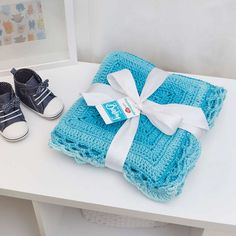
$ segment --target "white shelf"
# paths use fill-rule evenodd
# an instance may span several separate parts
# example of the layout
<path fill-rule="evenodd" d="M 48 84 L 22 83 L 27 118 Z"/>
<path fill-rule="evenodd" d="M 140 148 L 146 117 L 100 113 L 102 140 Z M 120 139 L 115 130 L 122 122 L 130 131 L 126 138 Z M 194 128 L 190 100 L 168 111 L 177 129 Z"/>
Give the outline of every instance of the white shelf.
<path fill-rule="evenodd" d="M 33 208 L 31 202 L 27 200 L 23 200 L 19 199 L 0 196 L 0 235 L 3 236 L 40 236 Z"/>
<path fill-rule="evenodd" d="M 89 165 L 78 166 L 75 162 L 66 156 L 49 148 L 47 144 L 50 136 L 50 131 L 54 128 L 58 121 L 48 121 L 23 108 L 24 113 L 30 128 L 30 134 L 24 141 L 12 144 L 0 139 L 1 154 L 0 163 L 0 195 L 12 196 L 36 201 L 86 209 L 96 210 L 105 212 L 132 216 L 164 222 L 217 230 L 236 230 L 236 186 L 234 182 L 236 178 L 235 168 L 236 164 L 235 134 L 236 130 L 236 113 L 234 108 L 236 104 L 236 81 L 227 79 L 202 76 L 196 77 L 224 87 L 228 90 L 227 97 L 221 113 L 216 122 L 216 126 L 202 139 L 202 154 L 195 168 L 189 175 L 181 195 L 175 199 L 165 204 L 152 201 L 144 196 L 125 180 L 121 174 L 104 168 L 96 168 Z M 76 65 L 40 71 L 41 77 L 50 79 L 50 86 L 55 93 L 63 99 L 67 110 L 78 97 L 79 93 L 86 90 L 89 86 L 97 70 L 99 65 L 87 63 L 80 63 Z M 13 82 L 11 77 L 2 77 L 0 80 Z"/>
<path fill-rule="evenodd" d="M 65 207 L 42 203 L 35 203 L 34 205 L 38 209 L 36 210 L 43 220 L 43 224 L 44 226 L 43 231 L 45 235 L 50 236 L 55 236 L 53 235 L 62 236 L 68 236 L 66 235 L 75 236 L 83 235 L 90 236 L 94 235 L 99 236 L 121 236 L 119 235 L 128 236 L 158 236 L 156 235 L 165 236 L 190 236 L 191 228 L 182 226 L 172 225 L 170 224 L 166 226 L 153 228 L 138 228 L 134 229 L 110 227 L 89 222 L 82 217 L 80 209 Z"/>

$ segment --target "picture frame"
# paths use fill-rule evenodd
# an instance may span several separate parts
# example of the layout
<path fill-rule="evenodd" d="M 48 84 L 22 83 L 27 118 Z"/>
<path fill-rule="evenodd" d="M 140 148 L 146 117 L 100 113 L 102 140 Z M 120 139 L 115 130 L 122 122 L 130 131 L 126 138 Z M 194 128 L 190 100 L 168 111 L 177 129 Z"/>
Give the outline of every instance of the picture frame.
<path fill-rule="evenodd" d="M 75 0 L 60 0 L 63 1 L 64 6 L 65 22 L 65 35 L 67 47 L 68 55 L 66 58 L 57 58 L 56 60 L 42 61 L 42 63 L 39 59 L 36 64 L 34 61 L 33 63 L 25 62 L 27 63 L 22 63 L 21 62 L 20 67 L 27 67 L 35 69 L 35 70 L 44 69 L 62 66 L 70 65 L 74 64 L 78 62 L 77 45 L 76 34 L 75 13 Z M 4 69 L 0 68 L 0 76 L 8 75 L 10 70 L 13 66 L 17 66 L 19 65 L 14 65 L 14 59 L 11 64 L 7 62 L 5 67 Z M 48 3 L 48 1 L 56 1 L 54 0 L 49 0 L 45 3 Z M 0 54 L 1 52 L 1 46 L 0 48 Z M 23 57 L 21 61 L 24 61 Z M 19 46 L 17 45 L 17 47 L 21 47 Z M 12 46 L 8 46 L 8 48 L 10 47 Z M 37 55 L 34 56 L 37 57 Z"/>

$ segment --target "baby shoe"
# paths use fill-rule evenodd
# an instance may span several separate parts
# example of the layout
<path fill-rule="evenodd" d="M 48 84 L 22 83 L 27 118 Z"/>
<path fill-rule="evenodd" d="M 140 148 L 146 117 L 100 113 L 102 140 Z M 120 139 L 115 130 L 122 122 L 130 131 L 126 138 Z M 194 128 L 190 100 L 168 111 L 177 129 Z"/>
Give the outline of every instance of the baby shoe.
<path fill-rule="evenodd" d="M 17 95 L 20 99 L 22 103 L 30 109 L 35 112 L 39 115 L 45 118 L 51 119 L 55 119 L 61 115 L 63 111 L 64 106 L 61 100 L 57 97 L 49 90 L 48 85 L 49 80 L 42 81 L 41 77 L 34 71 L 30 69 L 25 68 L 17 70 L 13 68 L 11 72 L 14 76 L 15 90 Z"/>
<path fill-rule="evenodd" d="M 16 97 L 11 85 L 8 83 L 4 82 L 0 82 L 0 133 L 3 137 L 9 141 L 17 141 L 23 139 L 28 133 L 28 127 L 23 114 L 20 107 L 20 101 L 18 97 Z"/>

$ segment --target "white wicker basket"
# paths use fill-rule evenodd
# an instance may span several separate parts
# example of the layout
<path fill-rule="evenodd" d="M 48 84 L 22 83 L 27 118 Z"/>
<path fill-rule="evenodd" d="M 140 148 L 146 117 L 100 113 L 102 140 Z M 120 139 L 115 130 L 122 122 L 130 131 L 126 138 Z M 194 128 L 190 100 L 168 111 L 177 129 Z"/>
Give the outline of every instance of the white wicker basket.
<path fill-rule="evenodd" d="M 126 216 L 122 216 L 114 214 L 105 213 L 89 210 L 83 210 L 82 208 L 81 212 L 82 216 L 88 221 L 92 223 L 100 224 L 105 225 L 110 227 L 129 228 L 149 228 L 165 226 L 167 225 L 166 223 L 156 222 L 158 221 L 145 220 Z"/>

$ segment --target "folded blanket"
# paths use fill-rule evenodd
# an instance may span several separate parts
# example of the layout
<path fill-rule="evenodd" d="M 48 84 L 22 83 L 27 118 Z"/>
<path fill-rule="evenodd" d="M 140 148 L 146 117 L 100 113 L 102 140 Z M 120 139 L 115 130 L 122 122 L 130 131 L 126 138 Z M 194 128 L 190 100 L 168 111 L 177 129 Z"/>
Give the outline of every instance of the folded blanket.
<path fill-rule="evenodd" d="M 180 193 L 184 184 L 185 179 L 188 173 L 194 166 L 200 154 L 200 142 L 190 133 L 181 129 L 171 136 L 166 135 L 152 125 L 146 116 L 141 115 L 139 126 L 133 143 L 123 167 L 123 174 L 126 179 L 135 186 L 147 196 L 152 199 L 159 201 L 165 201 L 169 200 Z M 98 167 L 104 167 L 106 154 L 110 144 L 114 136 L 124 122 L 119 122 L 108 125 L 105 124 L 95 107 L 91 107 L 87 106 L 83 98 L 80 98 L 63 117 L 52 133 L 49 145 L 53 148 L 63 152 L 69 156 L 74 158 L 78 163 L 89 163 Z M 160 104 L 164 104 L 175 103 L 201 107 L 207 119 L 210 129 L 222 106 L 226 92 L 223 88 L 215 86 L 203 81 L 177 74 L 171 74 L 149 99 Z M 139 94 L 141 92 L 147 76 L 155 66 L 148 62 L 128 53 L 122 52 L 113 52 L 106 57 L 95 77 L 93 82 L 108 84 L 107 79 L 107 74 L 127 68 L 130 70 L 135 80 Z"/>

